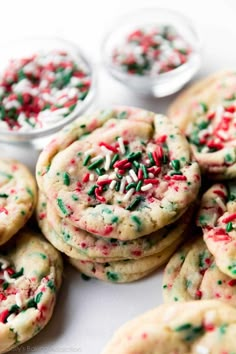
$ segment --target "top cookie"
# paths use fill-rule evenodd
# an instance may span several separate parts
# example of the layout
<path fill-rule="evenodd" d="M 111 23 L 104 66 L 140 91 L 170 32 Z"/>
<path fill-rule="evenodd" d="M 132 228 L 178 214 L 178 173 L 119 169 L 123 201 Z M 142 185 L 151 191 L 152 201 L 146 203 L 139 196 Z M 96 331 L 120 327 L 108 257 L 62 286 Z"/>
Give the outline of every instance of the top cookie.
<path fill-rule="evenodd" d="M 236 317 L 236 310 L 235 308 L 215 300 L 204 300 L 200 301 L 193 301 L 185 303 L 178 303 L 162 305 L 127 323 L 118 330 L 103 352 L 103 354 L 164 354 L 176 353 L 181 354 L 218 354 L 235 353 Z"/>
<path fill-rule="evenodd" d="M 93 234 L 126 240 L 133 239 L 157 230 L 174 221 L 185 211 L 187 207 L 196 197 L 199 188 L 200 178 L 198 164 L 190 161 L 190 151 L 187 141 L 176 127 L 164 116 L 138 109 L 123 107 L 108 111 L 103 111 L 79 119 L 68 128 L 62 131 L 46 148 L 42 153 L 37 164 L 37 176 L 40 187 L 56 208 L 61 217 L 66 217 L 69 222 Z"/>
<path fill-rule="evenodd" d="M 228 71 L 224 71 L 211 76 L 205 79 L 200 81 L 188 89 L 174 101 L 169 110 L 169 116 L 183 131 L 186 135 L 190 143 L 194 157 L 198 161 L 203 172 L 207 172 L 212 177 L 218 179 L 226 179 L 236 177 L 236 150 L 235 152 L 236 141 L 236 72 Z"/>
<path fill-rule="evenodd" d="M 36 184 L 33 177 L 26 167 L 17 161 L 5 159 L 0 159 L 0 245 L 9 240 L 17 231 L 23 227 L 32 214 L 36 201 Z"/>

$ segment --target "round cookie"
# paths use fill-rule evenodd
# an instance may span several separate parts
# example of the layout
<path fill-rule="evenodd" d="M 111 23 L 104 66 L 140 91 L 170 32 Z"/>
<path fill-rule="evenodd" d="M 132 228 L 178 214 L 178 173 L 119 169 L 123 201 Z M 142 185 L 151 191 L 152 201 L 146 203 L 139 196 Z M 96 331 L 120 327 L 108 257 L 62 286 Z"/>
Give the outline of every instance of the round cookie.
<path fill-rule="evenodd" d="M 108 112 L 97 112 L 94 124 L 94 114 L 78 121 L 67 131 L 62 132 L 42 153 L 37 165 L 37 176 L 40 188 L 57 210 L 58 214 L 72 224 L 95 235 L 123 240 L 131 240 L 153 232 L 176 220 L 196 197 L 199 189 L 200 179 L 198 164 L 190 161 L 190 151 L 186 140 L 176 127 L 169 121 L 167 117 L 138 109 L 121 107 Z M 82 133 L 81 126 L 95 127 L 100 124 L 102 126 L 81 137 Z M 137 229 L 137 219 L 139 224 Z"/>
<path fill-rule="evenodd" d="M 172 256 L 165 269 L 163 281 L 163 294 L 165 302 L 198 300 L 218 299 L 228 303 L 231 305 L 236 306 L 236 281 L 220 271 L 215 263 L 214 258 L 207 248 L 201 236 L 196 238 L 182 247 Z"/>
<path fill-rule="evenodd" d="M 60 254 L 46 241 L 38 234 L 28 229 L 22 229 L 11 242 L 1 248 L 0 257 L 0 349 L 0 353 L 4 353 L 22 343 L 28 340 L 38 333 L 48 322 L 51 318 L 55 303 L 57 290 L 59 289 L 62 278 L 62 260 Z"/>
<path fill-rule="evenodd" d="M 151 255 L 162 252 L 173 243 L 177 240 L 183 239 L 188 231 L 193 211 L 192 206 L 173 224 L 167 226 L 149 235 L 141 237 L 137 239 L 128 241 L 122 241 L 115 239 L 97 237 L 68 223 L 66 219 L 63 219 L 58 216 L 55 209 L 40 191 L 38 201 L 37 214 L 39 226 L 47 239 L 57 248 L 71 257 L 83 260 L 92 260 L 102 262 L 113 261 L 125 259 L 135 259 Z"/>
<path fill-rule="evenodd" d="M 35 206 L 37 197 L 36 184 L 33 177 L 26 167 L 17 161 L 6 159 L 0 159 L 0 246 L 6 242 L 18 231 L 23 227 L 32 214 Z"/>
<path fill-rule="evenodd" d="M 217 354 L 235 353 L 236 317 L 236 309 L 231 306 L 215 300 L 203 300 L 184 303 L 167 304 L 162 305 L 128 322 L 116 331 L 113 337 L 102 352 L 102 354 L 148 354 L 168 354 L 172 353 L 185 354 L 208 354 L 212 353 Z"/>
<path fill-rule="evenodd" d="M 222 272 L 235 279 L 236 279 L 236 222 L 235 224 L 236 216 L 236 185 L 234 181 L 226 185 L 220 184 L 216 184 L 206 191 L 202 198 L 201 204 L 197 219 L 197 224 L 202 228 L 204 240 L 209 250 L 213 255 L 217 265 Z"/>
<path fill-rule="evenodd" d="M 211 76 L 198 82 L 188 89 L 181 95 L 177 99 L 171 106 L 169 110 L 169 117 L 182 129 L 190 143 L 194 158 L 198 161 L 202 171 L 207 173 L 211 178 L 220 179 L 227 179 L 236 177 L 236 103 L 236 72 L 230 71 L 224 71 Z"/>
<path fill-rule="evenodd" d="M 69 262 L 77 269 L 84 274 L 89 277 L 93 277 L 101 280 L 106 281 L 118 283 L 122 283 L 134 281 L 142 278 L 155 270 L 168 261 L 168 260 L 180 243 L 180 240 L 176 240 L 171 246 L 167 248 L 162 252 L 149 256 L 138 259 L 130 260 L 115 261 L 111 262 L 101 263 L 93 261 L 84 261 L 77 259 L 73 258 L 69 258 Z"/>

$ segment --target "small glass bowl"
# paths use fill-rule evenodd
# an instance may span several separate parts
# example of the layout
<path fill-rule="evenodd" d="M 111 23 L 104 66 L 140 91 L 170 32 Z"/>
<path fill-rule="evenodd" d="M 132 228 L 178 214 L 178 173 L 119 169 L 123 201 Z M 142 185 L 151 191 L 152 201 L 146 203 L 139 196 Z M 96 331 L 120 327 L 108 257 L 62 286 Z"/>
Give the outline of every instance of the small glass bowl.
<path fill-rule="evenodd" d="M 45 142 L 49 141 L 51 136 L 69 123 L 76 119 L 80 115 L 86 111 L 93 100 L 95 93 L 96 82 L 95 77 L 94 70 L 91 63 L 84 55 L 80 48 L 76 45 L 68 41 L 62 39 L 49 37 L 45 38 L 30 38 L 11 41 L 1 46 L 0 67 L 0 75 L 7 66 L 10 59 L 20 58 L 30 56 L 35 53 L 43 51 L 44 52 L 54 50 L 60 50 L 68 52 L 74 59 L 80 58 L 87 68 L 91 78 L 91 85 L 87 95 L 81 103 L 65 118 L 48 127 L 34 129 L 27 131 L 12 131 L 0 129 L 0 143 L 8 143 L 20 145 L 24 147 L 28 145 L 32 145 L 36 148 L 40 148 L 44 146 Z"/>
<path fill-rule="evenodd" d="M 201 61 L 200 49 L 201 47 L 200 40 L 189 19 L 177 12 L 166 9 L 150 8 L 148 9 L 141 9 L 125 16 L 119 19 L 112 27 L 103 40 L 102 49 L 103 63 L 110 74 L 117 80 L 136 93 L 158 97 L 162 97 L 167 96 L 176 92 L 182 88 L 196 73 L 200 67 Z M 155 76 L 131 74 L 124 71 L 117 65 L 113 63 L 112 56 L 114 50 L 118 45 L 122 43 L 128 34 L 140 27 L 153 24 L 154 25 L 172 25 L 176 30 L 191 47 L 192 52 L 186 63 L 168 72 L 159 74 Z"/>

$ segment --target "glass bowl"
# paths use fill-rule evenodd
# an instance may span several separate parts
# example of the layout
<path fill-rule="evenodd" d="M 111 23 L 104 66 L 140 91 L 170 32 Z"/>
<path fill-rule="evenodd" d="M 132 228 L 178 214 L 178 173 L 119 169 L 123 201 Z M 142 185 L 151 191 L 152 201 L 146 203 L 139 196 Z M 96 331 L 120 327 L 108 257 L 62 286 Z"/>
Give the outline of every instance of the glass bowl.
<path fill-rule="evenodd" d="M 91 85 L 87 95 L 81 102 L 81 104 L 77 105 L 71 113 L 61 120 L 54 123 L 48 127 L 36 128 L 26 131 L 9 130 L 0 128 L 0 143 L 10 143 L 25 146 L 29 144 L 38 148 L 43 146 L 45 142 L 49 140 L 51 136 L 86 111 L 92 102 L 95 94 L 95 86 L 96 86 L 94 70 L 90 61 L 85 56 L 78 46 L 68 41 L 57 38 L 26 38 L 28 39 L 15 40 L 2 45 L 1 45 L 0 68 L 0 75 L 6 68 L 11 59 L 23 58 L 39 52 L 45 52 L 53 50 L 57 50 L 64 51 L 70 54 L 75 61 L 80 60 L 84 64 L 88 71 L 91 81 Z"/>
<path fill-rule="evenodd" d="M 180 13 L 166 9 L 150 8 L 148 9 L 141 9 L 125 16 L 116 21 L 110 30 L 106 35 L 103 41 L 102 48 L 103 63 L 110 74 L 117 80 L 136 93 L 158 97 L 163 97 L 174 93 L 181 89 L 196 73 L 200 67 L 201 61 L 200 49 L 201 45 L 200 40 L 190 20 Z M 117 65 L 113 63 L 112 55 L 115 48 L 124 41 L 128 34 L 143 26 L 149 25 L 172 25 L 182 37 L 192 48 L 192 52 L 185 63 L 170 71 L 165 73 L 156 74 L 156 76 L 131 74 L 124 71 Z"/>

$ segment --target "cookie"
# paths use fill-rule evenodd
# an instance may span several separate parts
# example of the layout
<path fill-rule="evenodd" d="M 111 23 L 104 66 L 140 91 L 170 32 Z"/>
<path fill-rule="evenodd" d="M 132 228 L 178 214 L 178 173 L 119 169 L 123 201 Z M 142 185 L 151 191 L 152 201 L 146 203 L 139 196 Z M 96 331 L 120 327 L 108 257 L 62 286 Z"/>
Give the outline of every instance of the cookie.
<path fill-rule="evenodd" d="M 46 241 L 38 234 L 28 229 L 23 229 L 8 244 L 3 246 L 0 252 L 0 313 L 0 353 L 3 353 L 28 340 L 41 331 L 51 318 L 55 303 L 57 290 L 59 289 L 62 278 L 62 260 L 60 254 Z"/>
<path fill-rule="evenodd" d="M 236 182 L 231 182 L 227 184 L 216 184 L 206 191 L 202 198 L 201 204 L 197 219 L 197 224 L 202 228 L 204 240 L 209 250 L 214 256 L 216 264 L 222 272 L 235 279 L 236 279 L 236 222 L 235 224 L 236 216 Z"/>
<path fill-rule="evenodd" d="M 175 222 L 149 235 L 141 237 L 137 239 L 128 241 L 122 241 L 115 239 L 97 237 L 68 223 L 66 219 L 60 218 L 52 205 L 40 191 L 38 202 L 37 213 L 39 226 L 47 239 L 57 248 L 69 256 L 75 258 L 82 260 L 93 260 L 99 262 L 105 262 L 126 259 L 135 259 L 151 255 L 162 252 L 173 243 L 177 240 L 183 240 L 189 227 L 193 211 L 192 206 L 186 211 L 182 217 Z"/>
<path fill-rule="evenodd" d="M 6 159 L 0 159 L 0 245 L 4 244 L 7 241 L 23 227 L 32 214 L 37 199 L 36 184 L 33 177 L 26 167 L 17 161 Z"/>
<path fill-rule="evenodd" d="M 236 140 L 236 72 L 226 71 L 211 76 L 195 84 L 184 92 L 171 106 L 169 110 L 169 117 L 182 129 L 190 143 L 194 158 L 197 160 L 203 172 L 208 174 L 211 178 L 220 179 L 228 179 L 236 177 L 236 151 L 235 153 Z"/>
<path fill-rule="evenodd" d="M 117 330 L 113 337 L 102 352 L 102 354 L 148 354 L 168 354 L 173 353 L 184 354 L 188 353 L 201 354 L 223 354 L 235 352 L 236 318 L 236 309 L 231 306 L 215 300 L 204 300 L 200 301 L 191 301 L 186 303 L 164 304 L 130 321 Z"/>
<path fill-rule="evenodd" d="M 221 272 L 215 263 L 214 258 L 207 248 L 202 236 L 198 236 L 183 246 L 172 256 L 165 269 L 163 281 L 163 294 L 165 302 L 198 300 L 217 299 L 228 303 L 231 305 L 236 306 L 236 281 L 227 275 Z"/>
<path fill-rule="evenodd" d="M 131 260 L 127 260 L 117 261 L 102 263 L 92 261 L 85 261 L 73 258 L 69 258 L 69 262 L 77 269 L 82 273 L 89 277 L 96 278 L 105 281 L 116 283 L 122 283 L 134 281 L 140 279 L 144 277 L 158 268 L 162 265 L 165 264 L 178 246 L 181 241 L 177 240 L 170 247 L 166 248 L 164 252 L 157 253 L 151 256 L 144 257 L 139 259 Z"/>
<path fill-rule="evenodd" d="M 40 188 L 56 209 L 58 214 L 72 224 L 95 235 L 123 240 L 131 240 L 152 233 L 178 219 L 192 201 L 196 198 L 200 183 L 200 176 L 198 164 L 190 161 L 190 151 L 187 141 L 176 127 L 171 123 L 167 117 L 138 109 L 121 107 L 108 112 L 102 111 L 78 120 L 69 128 L 56 137 L 42 153 L 37 165 L 37 177 Z"/>

